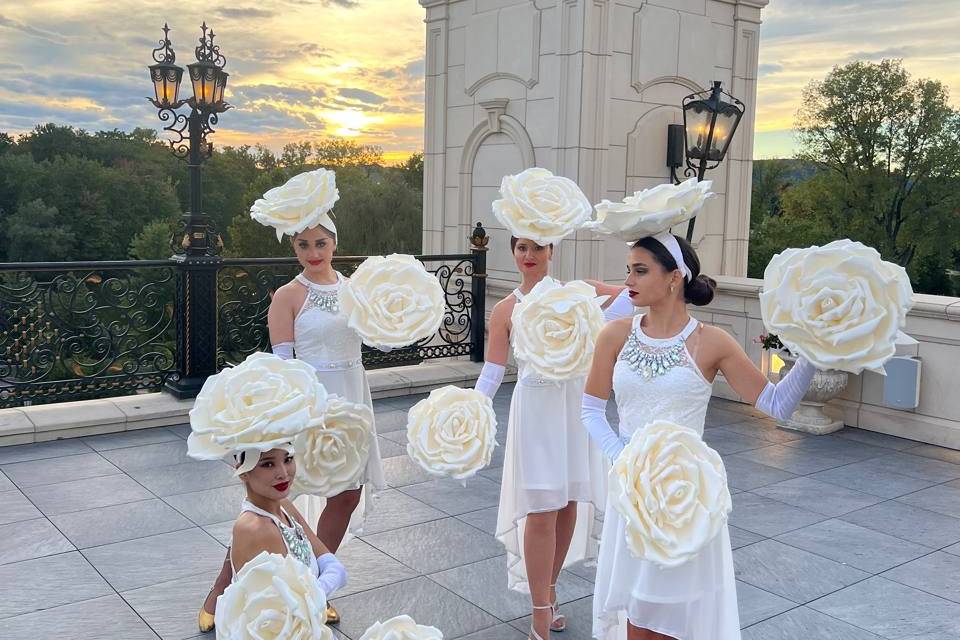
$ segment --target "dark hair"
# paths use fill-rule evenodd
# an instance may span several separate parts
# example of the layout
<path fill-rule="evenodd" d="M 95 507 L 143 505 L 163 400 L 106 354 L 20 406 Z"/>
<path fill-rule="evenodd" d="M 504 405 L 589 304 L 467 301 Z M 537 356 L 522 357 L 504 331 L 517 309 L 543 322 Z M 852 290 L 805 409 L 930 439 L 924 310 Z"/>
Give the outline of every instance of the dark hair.
<path fill-rule="evenodd" d="M 511 253 L 515 252 L 515 247 L 519 240 L 520 239 L 516 237 L 511 235 L 510 242 Z M 548 245 L 551 248 L 553 248 L 553 242 Z"/>
<path fill-rule="evenodd" d="M 700 262 L 693 248 L 685 238 L 678 236 L 674 236 L 678 242 L 684 262 L 691 273 L 690 279 L 684 281 L 684 298 L 686 302 L 698 306 L 703 306 L 709 304 L 715 295 L 716 281 L 710 277 L 700 273 Z M 653 237 L 640 238 L 631 248 L 642 248 L 651 253 L 657 261 L 666 271 L 671 272 L 679 268 L 677 263 L 667 248 L 658 240 Z"/>

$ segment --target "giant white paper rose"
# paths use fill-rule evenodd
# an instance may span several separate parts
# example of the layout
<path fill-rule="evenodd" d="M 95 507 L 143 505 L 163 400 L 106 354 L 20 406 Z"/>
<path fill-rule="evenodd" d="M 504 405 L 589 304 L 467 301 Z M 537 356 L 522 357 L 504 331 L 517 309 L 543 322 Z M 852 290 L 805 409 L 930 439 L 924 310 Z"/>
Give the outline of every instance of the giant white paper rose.
<path fill-rule="evenodd" d="M 562 284 L 551 278 L 544 278 L 514 307 L 511 318 L 511 335 L 516 357 L 540 376 L 552 380 L 565 380 L 585 375 L 589 372 L 596 340 L 604 324 L 602 305 L 607 296 L 597 296 L 594 288 L 581 280 Z"/>
<path fill-rule="evenodd" d="M 262 224 L 276 228 L 277 240 L 281 240 L 284 234 L 293 235 L 318 225 L 324 221 L 338 199 L 339 195 L 333 171 L 321 168 L 296 175 L 283 185 L 269 190 L 251 206 L 250 217 Z"/>
<path fill-rule="evenodd" d="M 443 640 L 443 634 L 435 627 L 423 625 L 418 625 L 409 615 L 400 615 L 383 622 L 377 622 L 369 628 L 359 640 Z"/>
<path fill-rule="evenodd" d="M 394 254 L 387 256 L 372 256 L 363 261 L 339 292 L 341 312 L 346 315 L 349 326 L 355 330 L 368 345 L 395 348 L 401 348 L 433 335 L 438 331 L 445 315 L 445 294 L 437 278 L 426 270 L 423 264 L 410 255 Z"/>
<path fill-rule="evenodd" d="M 492 206 L 495 216 L 515 237 L 530 239 L 543 246 L 558 242 L 571 233 L 590 218 L 592 206 L 578 185 L 568 178 L 554 175 L 548 170 L 541 168 L 530 168 L 516 175 L 508 175 L 503 177 L 500 189 L 501 199 L 494 201 Z"/>
<path fill-rule="evenodd" d="M 327 402 L 327 393 L 310 364 L 295 359 L 285 360 L 272 354 L 258 352 L 251 355 L 243 362 L 206 379 L 189 413 L 192 432 L 188 438 L 188 456 L 203 460 L 215 460 L 235 452 L 264 452 L 291 442 L 300 432 L 322 426 Z"/>
<path fill-rule="evenodd" d="M 719 532 L 732 508 L 724 465 L 719 455 L 704 443 L 695 430 L 658 419 L 637 431 L 615 461 L 609 472 L 608 491 L 611 502 L 624 519 L 627 546 L 633 555 L 666 567 L 676 567 L 688 561 Z"/>
<path fill-rule="evenodd" d="M 895 354 L 897 333 L 905 324 L 912 301 L 912 288 L 906 271 L 898 265 L 883 261 L 877 250 L 844 238 L 825 245 L 801 249 L 792 248 L 774 256 L 766 268 L 760 302 L 762 318 L 768 331 L 775 334 L 792 353 L 802 355 L 819 369 L 833 369 L 859 374 L 865 369 L 883 373 L 883 364 Z"/>
<path fill-rule="evenodd" d="M 584 223 L 583 228 L 602 234 L 611 235 L 627 242 L 635 242 L 640 239 L 658 234 L 692 218 L 699 212 L 707 199 L 714 195 L 710 190 L 712 181 L 697 182 L 696 178 L 692 178 L 678 185 L 667 183 L 635 193 L 618 203 L 604 200 L 596 206 L 597 219 Z"/>
<path fill-rule="evenodd" d="M 446 386 L 431 392 L 427 398 L 416 403 L 408 412 L 407 432 L 408 438 L 407 452 L 424 470 L 433 475 L 463 480 L 472 476 L 490 463 L 496 440 L 496 419 L 491 400 L 479 391 L 451 386 Z"/>
<path fill-rule="evenodd" d="M 284 556 L 264 551 L 246 563 L 237 573 L 236 578 L 218 599 L 215 614 L 216 636 L 217 640 L 332 640 L 333 634 L 326 624 L 326 598 L 315 577 L 307 566 L 289 554 Z"/>
<path fill-rule="evenodd" d="M 372 434 L 373 415 L 369 407 L 363 404 L 348 402 L 333 394 L 329 400 L 322 428 L 311 429 L 298 435 L 294 442 L 297 471 L 293 484 L 293 494 L 309 494 L 328 498 L 359 487 L 367 464 Z"/>

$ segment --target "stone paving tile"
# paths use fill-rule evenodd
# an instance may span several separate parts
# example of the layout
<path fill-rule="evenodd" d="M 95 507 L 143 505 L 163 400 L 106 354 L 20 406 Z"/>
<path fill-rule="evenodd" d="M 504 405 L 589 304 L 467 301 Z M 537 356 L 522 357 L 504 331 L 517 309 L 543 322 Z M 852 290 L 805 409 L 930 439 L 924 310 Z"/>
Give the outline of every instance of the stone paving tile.
<path fill-rule="evenodd" d="M 44 515 L 18 490 L 15 489 L 6 491 L 0 492 L 0 525 L 5 524 L 42 517 Z"/>
<path fill-rule="evenodd" d="M 103 456 L 125 472 L 175 465 L 194 461 L 186 455 L 187 449 L 187 443 L 181 440 L 105 451 L 101 452 Z"/>
<path fill-rule="evenodd" d="M 746 627 L 775 616 L 796 607 L 796 603 L 743 582 L 738 581 L 736 587 L 739 610 L 739 615 L 741 627 Z"/>
<path fill-rule="evenodd" d="M 52 608 L 114 593 L 112 588 L 78 552 L 70 552 L 57 555 L 33 559 L 0 566 L 0 619 Z"/>
<path fill-rule="evenodd" d="M 0 526 L 0 565 L 8 564 L 36 558 L 60 554 L 75 550 L 74 546 L 47 520 L 43 518 L 28 520 Z"/>
<path fill-rule="evenodd" d="M 203 573 L 124 592 L 121 595 L 136 612 L 163 640 L 179 640 L 197 633 L 197 612 L 213 582 L 215 574 Z"/>
<path fill-rule="evenodd" d="M 868 573 L 787 545 L 774 540 L 766 540 L 734 551 L 734 562 L 737 579 L 799 604 L 806 603 L 869 577 Z"/>
<path fill-rule="evenodd" d="M 364 537 L 364 541 L 422 574 L 433 573 L 503 554 L 503 546 L 491 536 L 455 518 L 450 517 Z"/>
<path fill-rule="evenodd" d="M 184 529 L 192 528 L 194 524 L 171 507 L 157 499 L 148 500 L 50 516 L 50 519 L 65 536 L 78 548 L 92 547 Z"/>
<path fill-rule="evenodd" d="M 828 615 L 886 638 L 896 639 L 951 640 L 960 637 L 960 604 L 952 602 L 879 576 L 875 576 L 813 602 L 809 607 Z"/>
<path fill-rule="evenodd" d="M 742 640 L 884 640 L 879 636 L 806 607 L 800 607 L 754 625 L 743 631 Z"/>
<path fill-rule="evenodd" d="M 151 493 L 126 475 L 112 475 L 27 488 L 23 492 L 39 510 L 48 516 L 149 499 L 154 497 Z"/>
<path fill-rule="evenodd" d="M 474 477 L 468 481 L 466 487 L 455 481 L 447 479 L 439 479 L 419 484 L 401 487 L 402 492 L 450 515 L 456 515 L 499 504 L 500 485 L 483 477 Z"/>
<path fill-rule="evenodd" d="M 729 519 L 730 524 L 747 531 L 767 537 L 771 537 L 824 520 L 825 516 L 779 502 L 762 496 L 747 492 L 735 494 L 733 498 L 733 510 Z"/>
<path fill-rule="evenodd" d="M 802 477 L 754 489 L 753 493 L 827 516 L 839 516 L 881 502 L 882 498 L 806 477 Z"/>
<path fill-rule="evenodd" d="M 804 475 L 844 465 L 854 461 L 822 453 L 806 452 L 797 447 L 784 444 L 741 452 L 732 457 L 783 470 L 798 475 Z"/>
<path fill-rule="evenodd" d="M 937 483 L 932 481 L 920 479 L 899 473 L 895 471 L 896 467 L 886 468 L 879 468 L 869 460 L 839 467 L 816 473 L 808 476 L 812 479 L 838 485 L 883 498 L 895 498 L 930 486 Z"/>
<path fill-rule="evenodd" d="M 952 483 L 935 486 L 897 498 L 897 501 L 956 518 L 960 518 L 960 487 Z"/>
<path fill-rule="evenodd" d="M 219 461 L 193 461 L 170 466 L 130 470 L 127 474 L 154 494 L 161 497 L 231 486 L 238 486 L 242 483 L 234 474 L 234 469 L 229 465 Z"/>
<path fill-rule="evenodd" d="M 728 478 L 728 482 L 731 487 L 745 491 L 795 478 L 797 476 L 785 471 L 737 457 L 735 454 L 722 457 Z"/>
<path fill-rule="evenodd" d="M 883 577 L 960 604 L 960 557 L 951 554 L 940 552 L 935 552 L 892 569 L 882 574 Z"/>
<path fill-rule="evenodd" d="M 861 429 L 850 427 L 845 428 L 833 434 L 836 437 L 895 450 L 904 450 L 916 448 L 920 443 L 906 439 Z"/>
<path fill-rule="evenodd" d="M 27 461 L 53 458 L 62 456 L 82 454 L 89 454 L 94 450 L 80 439 L 66 439 L 48 442 L 4 447 L 0 447 L 0 465 L 4 465 Z"/>
<path fill-rule="evenodd" d="M 0 638 L 10 640 L 101 640 L 105 638 L 129 640 L 157 640 L 158 636 L 149 627 L 123 600 L 119 595 L 115 594 L 0 620 Z"/>
<path fill-rule="evenodd" d="M 163 428 L 150 428 L 146 429 L 84 437 L 82 441 L 95 450 L 100 451 L 173 441 L 177 441 L 181 437 L 169 429 Z"/>
<path fill-rule="evenodd" d="M 840 519 L 915 543 L 937 549 L 960 542 L 960 519 L 934 512 L 897 501 L 892 500 L 843 515 Z"/>
<path fill-rule="evenodd" d="M 33 487 L 120 473 L 120 470 L 96 453 L 90 453 L 9 464 L 2 467 L 4 474 L 20 488 Z"/>

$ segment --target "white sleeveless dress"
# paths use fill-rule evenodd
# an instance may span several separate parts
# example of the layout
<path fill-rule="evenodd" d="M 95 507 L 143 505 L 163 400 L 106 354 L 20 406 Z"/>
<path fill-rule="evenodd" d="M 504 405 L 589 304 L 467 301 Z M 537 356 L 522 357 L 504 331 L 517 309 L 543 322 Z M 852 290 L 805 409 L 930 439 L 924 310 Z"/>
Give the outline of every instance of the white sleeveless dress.
<path fill-rule="evenodd" d="M 601 640 L 626 639 L 625 617 L 635 626 L 658 632 L 680 640 L 740 640 L 740 632 L 731 544 L 727 526 L 691 561 L 679 567 L 665 568 L 632 556 L 626 544 L 623 518 L 609 502 L 605 514 L 595 586 L 593 636 Z M 643 315 L 634 317 L 632 330 L 614 367 L 613 387 L 619 414 L 620 433 L 627 437 L 653 420 L 664 419 L 697 430 L 702 436 L 712 385 L 703 376 L 686 347 L 686 340 L 699 325 L 693 318 L 680 334 L 672 338 L 656 339 L 645 336 L 640 325 Z M 676 359 L 661 360 L 662 367 L 655 367 L 652 375 L 644 375 L 649 355 L 670 354 Z"/>
<path fill-rule="evenodd" d="M 544 380 L 518 360 L 518 379 L 511 399 L 496 534 L 507 550 L 508 588 L 525 593 L 529 592 L 523 552 L 523 539 L 526 516 L 531 513 L 555 511 L 565 507 L 570 500 L 578 503 L 576 529 L 563 566 L 568 566 L 581 560 L 596 557 L 600 531 L 595 521 L 595 514 L 605 503 L 607 463 L 600 449 L 592 442 L 580 419 L 580 407 L 585 378 L 556 382 Z M 522 300 L 523 294 L 515 289 L 516 300 Z"/>
<path fill-rule="evenodd" d="M 283 523 L 277 516 L 254 505 L 248 500 L 244 498 L 241 508 L 241 514 L 248 511 L 272 520 L 279 530 L 289 554 L 310 568 L 312 574 L 318 578 L 320 574 L 318 561 L 311 544 L 299 522 L 291 516 L 281 507 L 281 511 L 287 523 Z M 236 580 L 237 571 L 231 555 L 230 560 L 232 571 L 232 581 Z"/>
<path fill-rule="evenodd" d="M 296 277 L 297 281 L 308 289 L 308 294 L 294 321 L 294 345 L 295 357 L 315 367 L 319 381 L 323 384 L 328 393 L 335 394 L 350 402 L 364 404 L 372 408 L 372 397 L 361 357 L 361 340 L 358 334 L 348 326 L 346 318 L 340 314 L 337 293 L 345 278 L 338 273 L 338 283 L 323 286 L 312 282 L 300 273 Z M 364 489 L 360 504 L 351 518 L 349 532 L 361 534 L 363 519 L 373 506 L 369 490 L 382 490 L 385 484 L 376 432 L 374 423 L 368 463 L 362 482 Z M 317 522 L 326 502 L 325 498 L 301 495 L 293 502 L 306 521 L 312 525 Z"/>

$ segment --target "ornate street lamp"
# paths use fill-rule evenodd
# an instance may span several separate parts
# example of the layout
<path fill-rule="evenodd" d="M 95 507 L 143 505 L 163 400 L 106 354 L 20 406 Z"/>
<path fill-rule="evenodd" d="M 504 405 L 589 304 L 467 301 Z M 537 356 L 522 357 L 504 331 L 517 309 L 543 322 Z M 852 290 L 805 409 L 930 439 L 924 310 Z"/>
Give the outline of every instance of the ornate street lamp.
<path fill-rule="evenodd" d="M 680 180 L 675 171 L 685 163 L 686 167 L 683 172 L 686 177 L 697 176 L 698 181 L 703 180 L 706 171 L 717 167 L 724 158 L 734 134 L 744 113 L 744 104 L 736 98 L 722 90 L 720 81 L 714 81 L 712 89 L 686 96 L 683 100 L 684 125 L 668 125 L 667 162 L 673 182 L 678 184 Z M 686 238 L 692 241 L 695 218 L 689 221 Z M 724 100 L 724 95 L 733 102 Z"/>
<path fill-rule="evenodd" d="M 218 254 L 223 245 L 220 237 L 202 210 L 201 166 L 212 155 L 213 145 L 206 139 L 218 122 L 218 115 L 231 107 L 224 100 L 224 92 L 229 74 L 223 70 L 226 62 L 214 40 L 215 33 L 204 22 L 199 44 L 195 49 L 196 62 L 186 65 L 194 94 L 186 100 L 179 97 L 184 69 L 178 65 L 169 37 L 169 26 L 163 25 L 164 37 L 153 52 L 155 64 L 148 66 L 155 96 L 147 99 L 158 109 L 158 117 L 173 137 L 169 142 L 174 154 L 187 162 L 190 178 L 190 208 L 182 217 L 180 229 L 172 238 L 173 257 L 178 269 L 176 302 L 177 314 L 177 374 L 167 382 L 167 390 L 179 398 L 195 397 L 206 378 L 217 371 L 216 327 L 217 323 L 216 276 L 221 260 Z M 190 107 L 189 114 L 177 113 L 182 106 Z"/>

